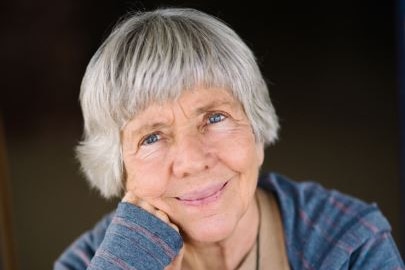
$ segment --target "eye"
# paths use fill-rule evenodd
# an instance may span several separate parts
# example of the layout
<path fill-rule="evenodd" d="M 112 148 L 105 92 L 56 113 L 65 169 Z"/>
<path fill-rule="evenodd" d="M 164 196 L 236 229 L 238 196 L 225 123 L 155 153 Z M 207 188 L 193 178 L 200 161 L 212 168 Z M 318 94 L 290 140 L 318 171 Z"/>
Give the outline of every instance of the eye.
<path fill-rule="evenodd" d="M 150 145 L 155 143 L 160 140 L 161 136 L 159 134 L 155 133 L 148 135 L 144 138 L 141 141 L 141 145 Z"/>
<path fill-rule="evenodd" d="M 208 125 L 209 124 L 213 124 L 218 123 L 224 120 L 225 118 L 226 120 L 226 116 L 224 114 L 220 113 L 216 113 L 209 115 L 209 116 L 207 120 Z"/>

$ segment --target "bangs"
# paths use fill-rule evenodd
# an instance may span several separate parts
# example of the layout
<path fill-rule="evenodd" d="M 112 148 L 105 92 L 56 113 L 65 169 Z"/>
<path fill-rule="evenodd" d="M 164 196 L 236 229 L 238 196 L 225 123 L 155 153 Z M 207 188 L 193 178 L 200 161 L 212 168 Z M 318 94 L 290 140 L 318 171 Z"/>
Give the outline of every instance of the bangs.
<path fill-rule="evenodd" d="M 152 103 L 173 100 L 179 97 L 183 91 L 192 90 L 197 86 L 206 87 L 221 87 L 229 89 L 236 98 L 241 89 L 246 87 L 242 73 L 243 69 L 243 63 L 237 61 L 236 51 L 228 46 L 229 41 L 219 37 L 218 33 L 213 32 L 214 27 L 205 27 L 196 24 L 192 21 L 178 20 L 174 17 L 150 16 L 149 23 L 143 23 L 142 28 L 127 35 L 127 39 L 121 40 L 116 42 L 108 63 L 110 83 L 110 102 L 108 110 L 113 113 L 114 120 L 123 124 L 129 120 Z M 114 33 L 118 36 L 123 33 Z"/>

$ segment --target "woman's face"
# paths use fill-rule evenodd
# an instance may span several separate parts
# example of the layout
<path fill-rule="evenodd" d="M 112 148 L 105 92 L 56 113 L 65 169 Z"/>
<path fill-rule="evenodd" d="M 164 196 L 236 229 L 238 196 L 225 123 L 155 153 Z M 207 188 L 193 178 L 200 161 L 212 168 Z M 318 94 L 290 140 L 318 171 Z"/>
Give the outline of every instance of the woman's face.
<path fill-rule="evenodd" d="M 160 104 L 156 103 L 149 106 L 126 125 L 123 131 L 123 158 L 127 176 L 126 183 L 127 190 L 168 214 L 169 218 L 180 228 L 187 238 L 194 241 L 211 242 L 223 240 L 230 236 L 243 216 L 252 205 L 259 169 L 263 161 L 263 145 L 256 142 L 250 123 L 241 105 L 227 90 L 220 88 L 198 88 L 191 91 L 185 91 L 178 100 Z"/>

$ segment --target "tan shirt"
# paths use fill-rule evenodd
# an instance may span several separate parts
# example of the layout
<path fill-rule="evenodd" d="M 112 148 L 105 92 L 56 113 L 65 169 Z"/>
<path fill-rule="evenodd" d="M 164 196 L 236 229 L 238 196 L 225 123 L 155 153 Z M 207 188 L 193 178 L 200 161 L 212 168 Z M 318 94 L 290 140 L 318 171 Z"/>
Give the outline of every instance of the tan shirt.
<path fill-rule="evenodd" d="M 260 216 L 260 221 L 258 238 L 255 245 L 252 248 L 238 269 L 239 270 L 253 270 L 257 269 L 264 270 L 286 270 L 290 269 L 289 267 L 284 238 L 284 233 L 279 208 L 273 194 L 269 192 L 266 192 L 258 188 L 256 192 L 256 199 L 258 203 Z"/>

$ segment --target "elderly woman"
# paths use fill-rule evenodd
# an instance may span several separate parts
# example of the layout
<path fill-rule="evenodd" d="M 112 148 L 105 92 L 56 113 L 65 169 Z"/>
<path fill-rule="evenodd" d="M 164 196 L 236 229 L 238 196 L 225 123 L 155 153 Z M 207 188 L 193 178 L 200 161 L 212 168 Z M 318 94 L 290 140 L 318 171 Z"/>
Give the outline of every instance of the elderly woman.
<path fill-rule="evenodd" d="M 264 159 L 264 148 L 277 139 L 278 121 L 268 94 L 268 90 L 252 53 L 235 32 L 216 18 L 192 9 L 159 9 L 129 16 L 118 25 L 92 58 L 82 82 L 81 102 L 85 123 L 85 138 L 76 150 L 88 180 L 106 197 L 120 196 L 122 200 L 115 211 L 106 217 L 93 229 L 85 233 L 62 254 L 55 264 L 55 269 L 395 269 L 404 267 L 390 233 L 390 226 L 376 206 L 367 204 L 334 191 L 329 191 L 313 183 L 296 183 L 276 174 L 265 174 L 259 177 L 259 171 Z"/>

